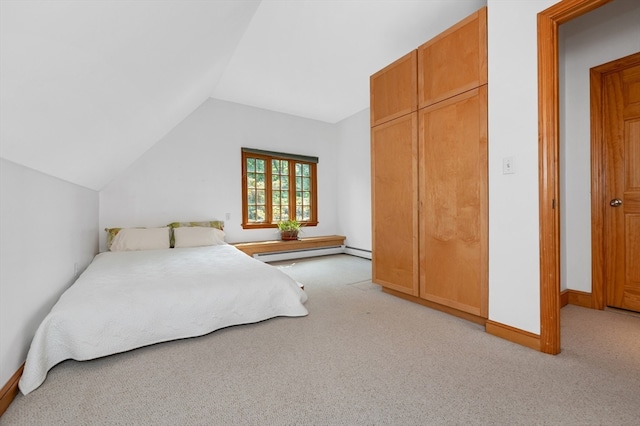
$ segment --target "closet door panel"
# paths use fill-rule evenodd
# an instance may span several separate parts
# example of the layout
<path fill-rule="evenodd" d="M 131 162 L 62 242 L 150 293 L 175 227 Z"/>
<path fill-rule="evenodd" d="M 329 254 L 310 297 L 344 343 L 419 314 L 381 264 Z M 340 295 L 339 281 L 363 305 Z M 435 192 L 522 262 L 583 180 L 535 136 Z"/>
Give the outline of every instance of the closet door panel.
<path fill-rule="evenodd" d="M 487 318 L 488 221 L 487 174 L 487 93 L 486 85 L 419 111 L 420 193 L 420 297 L 435 302 L 482 317 Z"/>
<path fill-rule="evenodd" d="M 417 113 L 415 112 L 373 128 L 371 135 L 372 185 L 372 249 L 373 282 L 410 295 L 418 296 L 419 286 L 418 263 L 418 238 L 417 137 Z"/>
<path fill-rule="evenodd" d="M 371 76 L 370 81 L 371 127 L 375 126 L 417 110 L 417 51 L 414 50 Z"/>
<path fill-rule="evenodd" d="M 486 6 L 419 47 L 418 52 L 418 85 L 419 107 L 420 109 L 487 83 L 487 67 Z"/>

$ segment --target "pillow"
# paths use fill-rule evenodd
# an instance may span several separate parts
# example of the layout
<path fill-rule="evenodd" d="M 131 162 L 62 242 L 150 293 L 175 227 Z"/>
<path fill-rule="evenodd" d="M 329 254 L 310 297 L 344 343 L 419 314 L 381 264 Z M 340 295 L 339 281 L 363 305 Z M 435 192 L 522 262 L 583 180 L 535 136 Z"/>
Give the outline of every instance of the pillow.
<path fill-rule="evenodd" d="M 161 228 L 128 228 L 120 229 L 113 238 L 110 248 L 111 251 L 132 251 L 143 250 L 166 249 L 170 248 L 169 227 Z"/>
<path fill-rule="evenodd" d="M 171 228 L 186 227 L 209 227 L 218 229 L 223 230 L 224 226 L 224 221 L 217 221 L 183 222 L 175 222 L 171 223 L 167 226 Z"/>
<path fill-rule="evenodd" d="M 223 231 L 224 225 L 224 221 L 202 221 L 200 222 L 173 222 L 166 226 L 171 227 L 170 240 L 171 247 L 175 247 L 175 239 L 174 232 L 176 228 L 185 227 L 206 227 L 215 228 Z"/>
<path fill-rule="evenodd" d="M 107 250 L 110 250 L 113 240 L 117 234 L 122 228 L 104 228 L 107 233 L 107 241 L 106 239 Z"/>
<path fill-rule="evenodd" d="M 174 230 L 175 248 L 210 246 L 225 244 L 224 239 L 224 232 L 216 228 L 206 227 L 179 227 Z"/>

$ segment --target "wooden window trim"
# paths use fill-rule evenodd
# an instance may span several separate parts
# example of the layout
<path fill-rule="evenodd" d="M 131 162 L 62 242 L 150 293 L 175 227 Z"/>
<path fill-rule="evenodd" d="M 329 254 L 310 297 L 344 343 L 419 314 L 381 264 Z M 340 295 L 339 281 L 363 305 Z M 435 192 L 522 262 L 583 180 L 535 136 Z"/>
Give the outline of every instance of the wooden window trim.
<path fill-rule="evenodd" d="M 318 222 L 317 215 L 317 158 L 313 157 L 307 157 L 312 161 L 303 161 L 307 158 L 298 155 L 288 154 L 272 153 L 268 151 L 262 151 L 247 149 L 243 149 L 241 154 L 242 170 L 242 225 L 243 229 L 254 229 L 277 228 L 277 223 L 273 222 L 272 215 L 272 176 L 271 161 L 275 159 L 289 161 L 289 182 L 291 194 L 289 198 L 289 203 L 290 217 L 295 218 L 296 207 L 295 167 L 291 167 L 296 163 L 301 163 L 310 165 L 311 189 L 311 219 L 307 221 L 297 220 L 304 226 L 317 226 Z M 265 189 L 266 221 L 258 223 L 249 222 L 248 214 L 247 195 L 247 180 L 248 176 L 247 167 L 247 158 L 265 159 Z"/>

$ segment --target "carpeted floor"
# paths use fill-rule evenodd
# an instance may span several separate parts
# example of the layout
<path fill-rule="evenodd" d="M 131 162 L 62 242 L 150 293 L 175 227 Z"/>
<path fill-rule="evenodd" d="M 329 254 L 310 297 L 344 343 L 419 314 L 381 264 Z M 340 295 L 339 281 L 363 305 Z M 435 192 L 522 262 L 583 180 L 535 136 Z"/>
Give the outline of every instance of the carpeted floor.
<path fill-rule="evenodd" d="M 370 283 L 371 261 L 345 255 L 336 255 L 274 264 L 306 286 L 309 316 L 301 318 L 278 318 L 255 324 L 227 328 L 202 337 L 160 344 L 88 362 L 66 361 L 53 368 L 43 386 L 27 396 L 19 395 L 0 420 L 0 425 L 106 424 L 133 425 L 407 425 L 478 424 L 637 425 L 640 418 L 640 318 L 613 311 L 596 311 L 570 306 L 562 309 L 562 354 L 555 356 L 545 355 L 489 335 L 480 326 L 382 293 L 379 287 Z"/>

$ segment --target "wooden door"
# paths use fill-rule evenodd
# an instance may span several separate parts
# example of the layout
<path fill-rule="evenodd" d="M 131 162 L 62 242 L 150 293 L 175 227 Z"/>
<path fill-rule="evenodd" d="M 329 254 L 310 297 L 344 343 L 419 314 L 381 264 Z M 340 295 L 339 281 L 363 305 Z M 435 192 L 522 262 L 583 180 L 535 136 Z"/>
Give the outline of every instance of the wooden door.
<path fill-rule="evenodd" d="M 371 129 L 372 193 L 372 281 L 382 286 L 414 296 L 418 296 L 418 237 L 417 230 L 418 224 L 417 179 L 417 113 L 414 112 Z"/>
<path fill-rule="evenodd" d="M 418 100 L 419 108 L 425 107 L 487 83 L 487 8 L 483 7 L 474 13 L 422 45 L 418 49 Z"/>
<path fill-rule="evenodd" d="M 431 301 L 486 318 L 488 313 L 488 206 L 487 183 L 487 86 L 485 85 L 419 111 L 420 197 L 420 297 Z"/>
<path fill-rule="evenodd" d="M 370 81 L 370 110 L 372 127 L 402 116 L 417 110 L 417 51 L 414 50 L 371 76 Z"/>
<path fill-rule="evenodd" d="M 606 304 L 610 306 L 640 312 L 640 65 L 636 64 L 627 68 L 605 75 L 603 79 L 603 134 L 605 149 L 605 198 L 610 204 L 605 207 L 604 224 L 604 234 L 605 248 L 604 253 L 606 292 Z"/>

